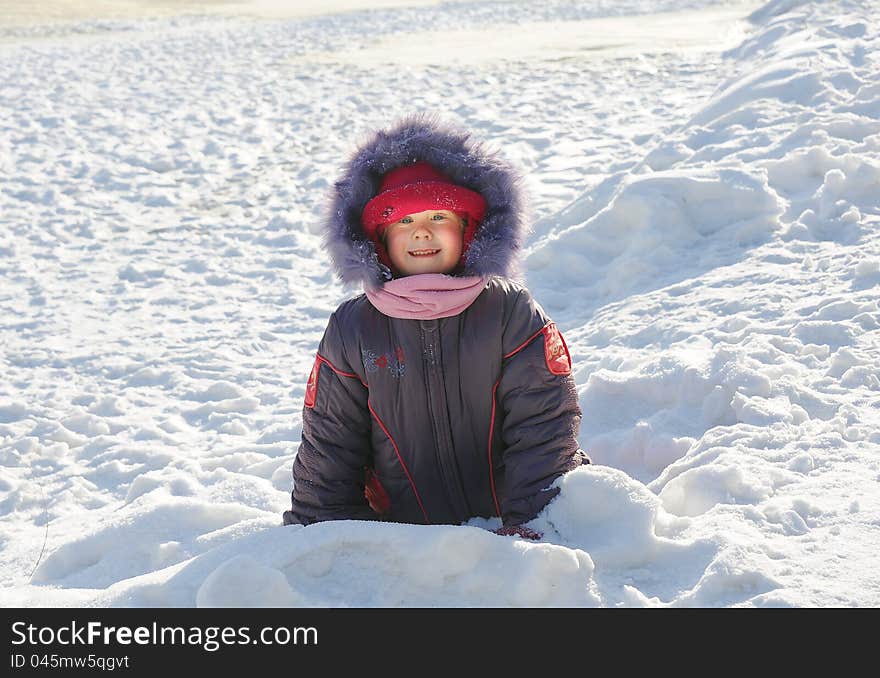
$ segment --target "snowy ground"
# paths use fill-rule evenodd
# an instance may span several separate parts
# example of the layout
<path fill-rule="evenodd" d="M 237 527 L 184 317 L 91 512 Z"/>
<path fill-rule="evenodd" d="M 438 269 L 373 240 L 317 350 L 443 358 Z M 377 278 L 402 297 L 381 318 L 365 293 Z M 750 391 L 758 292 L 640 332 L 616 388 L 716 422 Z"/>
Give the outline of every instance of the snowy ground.
<path fill-rule="evenodd" d="M 418 3 L 406 8 L 295 17 L 244 7 L 239 13 L 183 2 L 175 9 L 102 18 L 99 1 L 73 3 L 92 12 L 45 20 L 20 14 L 0 29 L 0 604 L 35 606 L 317 605 L 322 606 L 878 606 L 880 601 L 880 5 L 875 1 L 732 3 L 686 0 Z M 493 535 L 484 519 L 459 527 L 340 522 L 302 528 L 279 525 L 291 488 L 290 468 L 299 439 L 305 380 L 329 312 L 358 290 L 343 290 L 329 272 L 317 225 L 325 192 L 357 139 L 403 112 L 437 109 L 497 145 L 528 171 L 534 214 L 525 267 L 529 287 L 563 330 L 573 355 L 584 418 L 579 441 L 597 463 L 564 476 L 561 494 L 533 524 L 546 534 L 541 544 Z"/>
<path fill-rule="evenodd" d="M 69 25 L 73 23 L 93 22 L 102 23 L 108 21 L 168 17 L 184 15 L 220 15 L 255 18 L 286 18 L 323 15 L 375 8 L 411 7 L 440 4 L 441 0 L 214 0 L 39 0 L 35 2 L 23 2 L 19 0 L 0 0 L 0 26 L 32 27 L 34 35 L 44 35 L 48 24 L 69 24 L 66 28 L 77 32 L 83 30 L 84 25 Z"/>

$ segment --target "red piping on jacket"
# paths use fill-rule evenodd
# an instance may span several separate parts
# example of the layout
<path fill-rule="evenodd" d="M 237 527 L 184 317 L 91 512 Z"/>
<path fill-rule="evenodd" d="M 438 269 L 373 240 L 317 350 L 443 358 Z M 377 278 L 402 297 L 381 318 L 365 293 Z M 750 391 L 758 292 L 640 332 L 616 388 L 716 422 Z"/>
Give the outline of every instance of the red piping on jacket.
<path fill-rule="evenodd" d="M 425 524 L 431 524 L 421 500 L 415 484 L 402 458 L 397 445 L 392 436 L 379 417 L 368 400 L 368 408 L 376 420 L 389 439 L 397 455 L 399 461 L 413 489 L 416 498 L 425 519 Z"/>
<path fill-rule="evenodd" d="M 492 397 L 492 405 L 488 445 L 488 459 L 490 479 L 490 485 L 495 509 L 498 516 L 502 516 L 496 490 L 494 478 L 494 470 L 492 456 L 492 443 L 494 428 L 496 405 L 496 392 L 501 379 L 499 378 L 493 386 Z M 523 349 L 549 326 L 553 322 L 549 322 L 537 331 L 519 346 L 512 351 L 504 355 L 503 360 L 511 357 Z"/>
<path fill-rule="evenodd" d="M 392 444 L 401 465 L 412 487 L 418 503 L 425 519 L 426 524 L 431 524 L 421 500 L 414 482 L 402 458 L 395 440 L 377 414 L 368 399 L 368 408 Z M 338 375 L 358 379 L 362 383 L 364 387 L 369 388 L 367 384 L 361 380 L 357 374 L 344 372 L 338 369 L 326 358 L 316 353 L 316 362 L 319 364 L 325 364 Z"/>
<path fill-rule="evenodd" d="M 338 369 L 326 358 L 320 354 L 316 354 L 316 359 L 329 367 L 337 374 L 343 376 L 357 379 L 361 382 L 363 386 L 368 388 L 368 385 L 364 382 L 360 378 L 357 374 L 344 372 Z"/>
<path fill-rule="evenodd" d="M 492 405 L 490 426 L 488 448 L 488 456 L 490 479 L 490 483 L 494 505 L 497 515 L 501 517 L 501 513 L 495 487 L 494 476 L 494 472 L 492 458 L 492 442 L 494 427 L 495 413 L 496 407 L 495 394 L 500 381 L 500 377 L 494 385 L 492 393 Z"/>
<path fill-rule="evenodd" d="M 506 359 L 514 355 L 524 348 L 547 327 L 553 322 L 551 321 L 546 324 L 515 349 L 512 351 L 504 355 L 502 359 Z"/>

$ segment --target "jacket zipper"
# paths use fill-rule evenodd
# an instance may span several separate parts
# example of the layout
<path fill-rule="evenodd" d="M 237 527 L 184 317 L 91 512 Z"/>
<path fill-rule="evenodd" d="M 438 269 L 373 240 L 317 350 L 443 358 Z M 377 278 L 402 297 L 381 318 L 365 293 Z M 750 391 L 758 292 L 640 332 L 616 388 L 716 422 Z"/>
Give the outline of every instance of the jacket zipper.
<path fill-rule="evenodd" d="M 429 412 L 436 445 L 437 462 L 446 496 L 457 517 L 469 516 L 471 512 L 463 490 L 454 455 L 444 381 L 439 356 L 439 332 L 437 320 L 420 320 L 420 325 Z"/>

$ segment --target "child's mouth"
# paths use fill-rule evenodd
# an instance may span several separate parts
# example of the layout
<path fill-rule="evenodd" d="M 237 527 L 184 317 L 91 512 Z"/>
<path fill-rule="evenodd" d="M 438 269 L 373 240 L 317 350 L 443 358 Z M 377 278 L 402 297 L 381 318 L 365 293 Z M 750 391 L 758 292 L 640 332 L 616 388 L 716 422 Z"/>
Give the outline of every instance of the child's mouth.
<path fill-rule="evenodd" d="M 417 257 L 429 257 L 433 256 L 437 254 L 442 250 L 438 249 L 422 249 L 420 250 L 409 251 L 409 255 Z"/>

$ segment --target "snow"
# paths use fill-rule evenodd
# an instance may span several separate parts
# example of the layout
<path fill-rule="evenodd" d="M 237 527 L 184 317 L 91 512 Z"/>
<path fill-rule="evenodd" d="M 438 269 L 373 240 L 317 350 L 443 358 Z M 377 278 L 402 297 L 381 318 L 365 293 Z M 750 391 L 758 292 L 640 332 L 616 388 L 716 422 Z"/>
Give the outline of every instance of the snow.
<path fill-rule="evenodd" d="M 880 606 L 880 52 L 877 1 L 849 0 L 548 2 L 370 3 L 343 2 L 293 14 L 278 3 L 114 3 L 84 0 L 11 15 L 0 30 L 0 584 L 5 606 L 426 606 L 723 607 Z M 540 543 L 492 534 L 498 520 L 474 519 L 462 527 L 346 522 L 284 527 L 307 373 L 330 311 L 354 292 L 333 279 L 320 243 L 318 216 L 341 163 L 361 136 L 416 108 L 438 110 L 500 148 L 527 171 L 533 223 L 524 258 L 525 281 L 567 337 L 584 416 L 579 440 L 596 462 L 559 478 L 560 495 L 529 525 L 545 533 Z"/>

